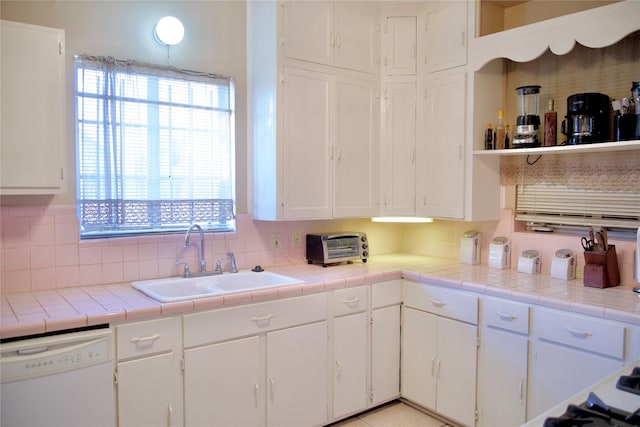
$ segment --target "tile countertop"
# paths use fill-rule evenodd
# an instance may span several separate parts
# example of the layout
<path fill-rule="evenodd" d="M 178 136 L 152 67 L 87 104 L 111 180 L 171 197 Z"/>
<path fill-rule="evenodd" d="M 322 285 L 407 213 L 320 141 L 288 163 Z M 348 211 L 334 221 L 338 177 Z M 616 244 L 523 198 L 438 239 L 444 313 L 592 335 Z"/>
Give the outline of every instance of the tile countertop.
<path fill-rule="evenodd" d="M 520 273 L 515 269 L 503 270 L 491 269 L 484 265 L 465 265 L 456 260 L 410 255 L 396 254 L 372 257 L 367 264 L 356 263 L 324 268 L 317 265 L 300 264 L 272 267 L 268 270 L 304 280 L 303 284 L 169 303 L 160 303 L 132 288 L 128 283 L 66 288 L 52 290 L 2 295 L 0 303 L 0 338 L 9 338 L 95 325 L 141 319 L 285 297 L 295 296 L 358 285 L 402 278 L 432 283 L 484 294 L 640 325 L 640 298 L 632 290 L 636 283 L 603 289 L 585 287 L 580 279 L 569 281 L 554 279 L 545 274 L 531 275 Z"/>

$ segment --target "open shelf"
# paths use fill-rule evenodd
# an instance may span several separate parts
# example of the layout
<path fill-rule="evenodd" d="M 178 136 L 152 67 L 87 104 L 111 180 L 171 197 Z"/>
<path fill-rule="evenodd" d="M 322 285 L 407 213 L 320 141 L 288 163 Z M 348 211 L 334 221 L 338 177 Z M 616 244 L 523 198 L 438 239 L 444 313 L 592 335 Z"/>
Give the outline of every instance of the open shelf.
<path fill-rule="evenodd" d="M 474 150 L 473 155 L 492 156 L 508 156 L 531 155 L 554 154 L 581 153 L 589 153 L 604 152 L 640 150 L 640 140 L 634 140 L 630 141 L 608 142 L 601 143 L 574 145 L 562 145 L 550 147 L 523 148 L 496 150 Z"/>

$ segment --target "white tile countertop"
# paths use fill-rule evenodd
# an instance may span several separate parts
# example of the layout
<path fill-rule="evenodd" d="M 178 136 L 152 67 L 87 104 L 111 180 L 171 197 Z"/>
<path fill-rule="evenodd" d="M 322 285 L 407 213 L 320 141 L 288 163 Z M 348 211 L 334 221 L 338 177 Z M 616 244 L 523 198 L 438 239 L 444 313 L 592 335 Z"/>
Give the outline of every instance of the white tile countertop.
<path fill-rule="evenodd" d="M 458 260 L 400 254 L 373 256 L 366 264 L 358 262 L 324 268 L 318 265 L 298 264 L 266 268 L 271 271 L 301 279 L 305 282 L 300 284 L 170 303 L 160 303 L 134 289 L 127 283 L 65 288 L 53 290 L 2 295 L 0 303 L 0 338 L 24 336 L 93 325 L 182 313 L 271 299 L 295 296 L 358 285 L 402 278 L 442 285 L 474 292 L 640 325 L 640 298 L 632 290 L 636 283 L 632 283 L 604 289 L 585 287 L 580 279 L 568 281 L 556 279 L 544 274 L 531 275 L 520 273 L 515 269 L 503 270 L 492 269 L 485 265 L 461 265 Z"/>

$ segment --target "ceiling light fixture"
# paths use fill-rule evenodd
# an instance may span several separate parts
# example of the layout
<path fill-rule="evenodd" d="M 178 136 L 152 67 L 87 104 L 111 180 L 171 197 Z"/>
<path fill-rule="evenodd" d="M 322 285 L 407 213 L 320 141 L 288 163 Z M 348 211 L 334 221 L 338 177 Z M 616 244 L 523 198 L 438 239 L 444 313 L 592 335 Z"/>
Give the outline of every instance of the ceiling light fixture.
<path fill-rule="evenodd" d="M 180 20 L 172 16 L 165 16 L 159 20 L 154 29 L 154 37 L 159 44 L 166 46 L 172 46 L 181 42 L 184 36 L 184 26 Z"/>

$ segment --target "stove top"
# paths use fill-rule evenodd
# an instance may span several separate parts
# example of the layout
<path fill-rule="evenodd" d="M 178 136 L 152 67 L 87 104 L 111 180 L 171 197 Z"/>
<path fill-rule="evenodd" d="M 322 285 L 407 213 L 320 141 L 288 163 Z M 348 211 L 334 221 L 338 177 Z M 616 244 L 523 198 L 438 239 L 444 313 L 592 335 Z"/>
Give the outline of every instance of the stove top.
<path fill-rule="evenodd" d="M 620 376 L 616 385 L 618 389 L 640 395 L 640 367 L 634 367 L 630 375 L 624 376 Z"/>
<path fill-rule="evenodd" d="M 568 405 L 566 412 L 559 417 L 550 417 L 545 420 L 543 427 L 569 427 L 580 426 L 599 427 L 603 426 L 630 427 L 636 427 L 640 426 L 640 408 L 632 412 L 630 412 L 609 406 L 604 402 L 594 393 L 589 393 L 588 399 L 580 405 Z"/>

